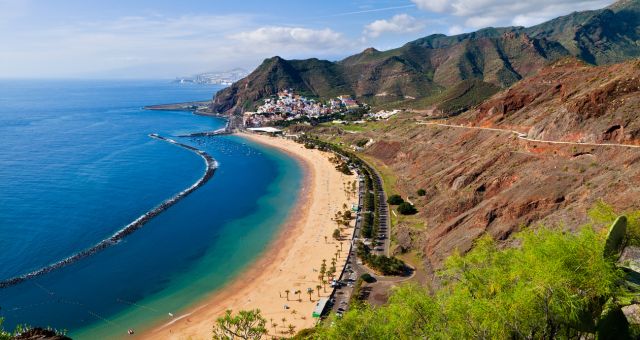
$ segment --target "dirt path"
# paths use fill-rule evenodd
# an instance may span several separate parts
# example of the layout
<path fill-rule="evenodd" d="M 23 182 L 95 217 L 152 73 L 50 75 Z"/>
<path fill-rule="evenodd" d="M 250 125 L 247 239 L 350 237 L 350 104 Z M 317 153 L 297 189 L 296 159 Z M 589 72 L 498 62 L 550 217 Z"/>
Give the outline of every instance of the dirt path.
<path fill-rule="evenodd" d="M 559 141 L 545 140 L 535 139 L 527 137 L 527 134 L 512 130 L 505 129 L 470 126 L 458 125 L 438 123 L 432 123 L 420 121 L 415 124 L 420 125 L 428 125 L 455 128 L 478 130 L 482 130 L 500 132 L 515 134 L 519 139 L 531 142 L 537 142 L 555 144 L 560 144 L 582 146 L 596 146 L 600 147 L 604 146 L 609 147 L 620 147 L 629 148 L 640 149 L 640 145 L 621 144 L 613 143 L 585 143 L 575 142 Z"/>

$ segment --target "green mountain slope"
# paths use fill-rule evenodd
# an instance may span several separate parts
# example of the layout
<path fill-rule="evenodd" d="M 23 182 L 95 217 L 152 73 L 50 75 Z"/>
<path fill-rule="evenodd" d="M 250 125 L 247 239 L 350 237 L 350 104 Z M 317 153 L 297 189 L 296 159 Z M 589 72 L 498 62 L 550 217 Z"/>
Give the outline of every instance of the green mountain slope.
<path fill-rule="evenodd" d="M 284 88 L 291 88 L 311 96 L 329 97 L 341 94 L 349 94 L 369 103 L 376 104 L 414 100 L 419 104 L 421 99 L 441 94 L 453 88 L 467 86 L 470 79 L 501 88 L 506 88 L 523 78 L 531 75 L 547 64 L 567 56 L 575 56 L 589 63 L 602 64 L 617 62 L 640 56 L 640 0 L 623 0 L 607 8 L 594 11 L 577 12 L 531 27 L 486 28 L 475 32 L 453 36 L 433 35 L 410 42 L 401 47 L 386 51 L 379 51 L 371 48 L 337 62 L 314 59 L 288 61 L 278 57 L 267 59 L 247 77 L 218 93 L 211 107 L 213 112 L 231 114 L 253 109 L 259 100 Z M 473 101 L 465 101 L 465 109 L 478 103 Z"/>

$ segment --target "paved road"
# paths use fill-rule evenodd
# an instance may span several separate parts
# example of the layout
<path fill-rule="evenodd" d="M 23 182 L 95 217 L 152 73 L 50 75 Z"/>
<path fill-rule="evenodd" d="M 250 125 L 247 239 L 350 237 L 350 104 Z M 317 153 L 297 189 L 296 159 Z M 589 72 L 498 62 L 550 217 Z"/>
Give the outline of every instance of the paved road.
<path fill-rule="evenodd" d="M 420 121 L 415 124 L 422 125 L 426 125 L 441 126 L 445 127 L 466 129 L 491 131 L 511 133 L 516 135 L 519 139 L 532 142 L 540 142 L 554 144 L 560 144 L 582 146 L 602 146 L 613 147 L 636 148 L 640 148 L 640 145 L 621 144 L 613 143 L 589 143 L 573 142 L 561 141 L 545 140 L 529 138 L 527 134 L 512 130 L 504 129 L 472 126 L 456 125 L 451 124 L 433 123 Z"/>
<path fill-rule="evenodd" d="M 374 253 L 378 255 L 384 255 L 389 256 L 390 252 L 390 214 L 389 216 L 390 211 L 387 202 L 387 197 L 384 188 L 384 184 L 380 175 L 375 168 L 368 163 L 363 161 L 372 171 L 372 179 L 377 183 L 380 188 L 379 192 L 373 192 L 378 197 L 379 205 L 376 207 L 378 210 L 380 218 L 379 229 L 378 235 L 374 235 L 374 240 L 372 240 L 374 248 Z M 375 244 L 380 243 L 381 242 L 382 250 L 375 250 L 381 248 Z"/>

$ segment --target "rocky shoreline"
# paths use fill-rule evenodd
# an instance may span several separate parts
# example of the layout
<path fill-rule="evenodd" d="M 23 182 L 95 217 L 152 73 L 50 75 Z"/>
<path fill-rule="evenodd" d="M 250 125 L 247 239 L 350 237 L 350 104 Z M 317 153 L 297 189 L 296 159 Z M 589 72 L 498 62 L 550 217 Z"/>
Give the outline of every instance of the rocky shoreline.
<path fill-rule="evenodd" d="M 167 142 L 186 149 L 199 155 L 206 162 L 206 169 L 202 177 L 191 186 L 172 197 L 164 201 L 159 205 L 144 214 L 108 238 L 91 247 L 55 263 L 23 275 L 0 281 L 0 289 L 9 287 L 52 271 L 58 269 L 94 254 L 104 249 L 117 243 L 124 238 L 141 228 L 148 222 L 203 185 L 213 176 L 218 166 L 217 161 L 205 152 L 194 147 L 152 133 L 149 137 Z"/>

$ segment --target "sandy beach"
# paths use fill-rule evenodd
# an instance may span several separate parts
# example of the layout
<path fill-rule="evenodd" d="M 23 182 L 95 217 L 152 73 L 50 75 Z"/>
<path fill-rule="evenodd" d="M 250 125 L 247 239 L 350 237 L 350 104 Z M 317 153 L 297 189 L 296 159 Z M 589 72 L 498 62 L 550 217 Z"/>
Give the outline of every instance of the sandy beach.
<path fill-rule="evenodd" d="M 355 176 L 341 174 L 330 161 L 331 154 L 305 148 L 301 145 L 289 140 L 252 134 L 241 134 L 246 138 L 286 152 L 299 161 L 304 167 L 305 175 L 299 201 L 288 220 L 265 253 L 242 274 L 226 286 L 185 312 L 175 316 L 171 322 L 157 325 L 139 335 L 143 339 L 209 339 L 216 319 L 228 309 L 235 311 L 259 308 L 267 321 L 268 334 L 281 336 L 290 330 L 289 325 L 293 325 L 296 331 L 314 326 L 317 320 L 311 315 L 319 298 L 329 296 L 331 289 L 328 284 L 318 292 L 317 285 L 321 284 L 318 271 L 324 258 L 329 268 L 336 251 L 340 252 L 336 266 L 339 273 L 344 264 L 350 241 L 343 241 L 342 252 L 340 243 L 331 237 L 337 225 L 332 219 L 338 211 L 344 211 L 343 204 L 349 207 L 358 200 L 348 192 L 350 187 L 348 183 L 356 180 Z M 308 287 L 314 290 L 311 296 L 307 293 Z M 343 235 L 351 234 L 351 227 Z M 287 299 L 286 289 L 290 291 Z"/>

